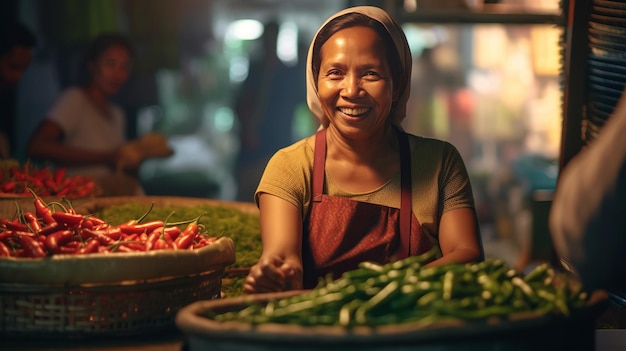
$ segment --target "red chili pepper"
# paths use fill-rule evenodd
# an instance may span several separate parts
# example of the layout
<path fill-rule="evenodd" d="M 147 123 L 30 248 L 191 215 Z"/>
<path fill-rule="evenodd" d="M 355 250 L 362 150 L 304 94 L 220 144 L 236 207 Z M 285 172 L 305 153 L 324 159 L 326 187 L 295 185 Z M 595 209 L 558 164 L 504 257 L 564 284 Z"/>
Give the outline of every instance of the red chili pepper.
<path fill-rule="evenodd" d="M 168 234 L 171 238 L 173 240 L 177 239 L 177 237 L 179 237 L 181 233 L 181 229 L 179 227 L 175 226 L 169 226 L 171 227 L 164 228 L 164 233 Z"/>
<path fill-rule="evenodd" d="M 2 185 L 2 192 L 6 193 L 10 193 L 14 192 L 15 189 L 17 184 L 15 181 L 11 181 Z"/>
<path fill-rule="evenodd" d="M 121 239 L 123 234 L 121 230 L 121 229 L 114 227 L 109 227 L 98 230 L 101 232 L 105 235 L 115 240 L 119 240 Z"/>
<path fill-rule="evenodd" d="M 188 249 L 194 241 L 195 239 L 196 234 L 190 233 L 186 234 L 181 234 L 175 241 L 175 243 L 178 249 Z"/>
<path fill-rule="evenodd" d="M 57 196 L 63 196 L 68 194 L 70 190 L 70 188 L 69 187 L 65 187 L 63 188 L 57 192 Z"/>
<path fill-rule="evenodd" d="M 161 235 L 162 231 L 162 229 L 156 228 L 158 229 L 154 230 L 149 234 L 147 239 L 145 243 L 146 251 L 148 251 L 152 250 L 155 244 L 159 239 Z"/>
<path fill-rule="evenodd" d="M 76 254 L 87 254 L 97 252 L 100 245 L 99 241 L 96 239 L 92 239 L 88 241 L 87 241 L 84 246 L 79 248 L 76 252 Z"/>
<path fill-rule="evenodd" d="M 1 232 L 0 233 L 0 241 L 8 240 L 10 238 L 14 236 L 15 232 L 12 230 L 5 230 Z"/>
<path fill-rule="evenodd" d="M 67 212 L 60 211 L 56 211 L 52 213 L 52 217 L 57 221 L 71 228 L 74 228 L 79 226 L 83 219 L 83 216 L 78 214 Z"/>
<path fill-rule="evenodd" d="M 4 218 L 0 218 L 0 227 L 1 227 L 8 230 L 19 231 L 27 232 L 29 230 L 28 226 L 20 222 L 16 219 L 12 221 Z"/>
<path fill-rule="evenodd" d="M 185 235 L 190 233 L 195 234 L 197 234 L 199 229 L 197 222 L 193 221 L 195 222 L 192 222 L 188 223 L 185 229 L 182 233 L 182 235 Z"/>
<path fill-rule="evenodd" d="M 146 250 L 146 246 L 144 244 L 138 243 L 123 243 L 118 247 L 125 247 L 134 251 L 144 251 Z"/>
<path fill-rule="evenodd" d="M 114 251 L 117 252 L 126 252 L 124 253 L 132 252 L 136 252 L 139 250 L 136 250 L 124 245 L 118 245 L 120 246 L 116 247 Z"/>
<path fill-rule="evenodd" d="M 65 244 L 72 239 L 74 235 L 73 231 L 65 229 L 67 230 L 57 231 L 47 236 L 44 243 L 46 248 L 50 251 L 54 253 L 58 252 L 60 246 Z"/>
<path fill-rule="evenodd" d="M 27 176 L 26 178 L 26 182 L 27 181 L 34 185 L 35 188 L 39 189 L 44 188 L 44 184 L 42 180 L 31 176 Z"/>
<path fill-rule="evenodd" d="M 50 189 L 51 190 L 55 191 L 57 187 L 57 184 L 53 181 L 55 180 L 49 179 L 45 179 L 43 182 L 46 188 Z"/>
<path fill-rule="evenodd" d="M 19 235 L 19 241 L 22 247 L 25 251 L 25 255 L 28 257 L 42 257 L 46 256 L 46 252 L 40 242 L 30 236 L 24 235 Z"/>
<path fill-rule="evenodd" d="M 85 218 L 88 220 L 89 220 L 95 224 L 96 226 L 101 225 L 107 224 L 108 226 L 108 223 L 104 220 L 100 218 L 96 217 L 92 215 L 90 215 Z"/>
<path fill-rule="evenodd" d="M 134 241 L 138 239 L 139 237 L 139 235 L 137 234 L 132 234 L 128 235 L 126 234 L 122 234 L 122 240 L 125 241 Z"/>
<path fill-rule="evenodd" d="M 109 254 L 113 252 L 106 246 L 100 245 L 97 251 L 98 253 Z"/>
<path fill-rule="evenodd" d="M 182 232 L 175 242 L 179 249 L 185 249 L 189 248 L 194 241 L 198 232 L 198 226 L 196 221 L 187 224 L 186 228 Z"/>
<path fill-rule="evenodd" d="M 110 228 L 110 226 L 108 223 L 101 219 L 93 216 L 89 216 L 85 218 L 84 218 L 81 224 L 81 227 L 96 230 L 100 230 L 108 228 Z"/>
<path fill-rule="evenodd" d="M 32 189 L 28 188 L 28 191 L 33 195 L 34 199 L 35 214 L 42 219 L 45 224 L 49 224 L 55 222 L 55 220 L 52 216 L 52 212 L 42 198 L 38 195 Z"/>
<path fill-rule="evenodd" d="M 39 233 L 42 228 L 42 227 L 36 215 L 30 212 L 24 212 L 23 215 L 29 227 L 31 232 L 35 233 Z"/>
<path fill-rule="evenodd" d="M 37 234 L 46 236 L 59 230 L 62 229 L 63 226 L 57 222 L 54 222 L 41 227 L 43 228 L 38 232 L 39 233 Z"/>
<path fill-rule="evenodd" d="M 128 234 L 135 234 L 133 233 L 139 234 L 145 232 L 149 234 L 156 229 L 163 226 L 164 222 L 160 220 L 156 220 L 148 222 L 139 224 L 131 224 L 129 225 L 125 223 L 117 226 L 125 233 Z"/>
<path fill-rule="evenodd" d="M 98 240 L 102 245 L 109 245 L 114 244 L 116 240 L 120 239 L 122 234 L 120 228 L 111 228 L 100 230 L 94 230 L 86 228 L 81 229 L 81 236 L 86 239 L 90 238 L 94 238 Z"/>
<path fill-rule="evenodd" d="M 171 249 L 171 247 L 165 239 L 161 238 L 159 238 L 154 244 L 152 250 L 160 250 Z"/>
<path fill-rule="evenodd" d="M 81 242 L 77 241 L 70 241 L 67 243 L 59 247 L 57 253 L 60 254 L 74 254 L 78 251 L 81 246 Z"/>
<path fill-rule="evenodd" d="M 95 229 L 95 223 L 91 220 L 85 217 L 81 223 L 81 228 L 86 229 Z"/>
<path fill-rule="evenodd" d="M 122 225 L 126 225 L 130 226 L 135 225 L 137 224 L 137 220 L 133 219 L 131 220 L 130 220 L 125 223 L 121 224 Z"/>
<path fill-rule="evenodd" d="M 13 256 L 12 255 L 12 253 L 10 249 L 7 245 L 2 242 L 0 242 L 0 256 L 5 257 Z"/>
<path fill-rule="evenodd" d="M 54 173 L 53 178 L 54 182 L 58 185 L 62 184 L 64 177 L 65 179 L 66 172 L 66 168 L 57 168 Z"/>

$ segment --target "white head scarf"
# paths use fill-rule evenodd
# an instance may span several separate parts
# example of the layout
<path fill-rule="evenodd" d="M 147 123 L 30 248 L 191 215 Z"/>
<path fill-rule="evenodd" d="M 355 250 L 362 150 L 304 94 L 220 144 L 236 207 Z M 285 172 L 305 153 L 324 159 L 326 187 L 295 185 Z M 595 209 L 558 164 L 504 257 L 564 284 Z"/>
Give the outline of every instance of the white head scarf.
<path fill-rule="evenodd" d="M 360 13 L 380 22 L 385 28 L 393 40 L 403 67 L 402 73 L 405 77 L 405 85 L 401 95 L 399 96 L 392 109 L 389 117 L 394 125 L 399 126 L 406 115 L 406 107 L 410 92 L 410 88 L 412 64 L 412 59 L 410 49 L 404 33 L 401 27 L 390 16 L 387 12 L 377 7 L 371 6 L 358 6 L 345 9 L 340 11 L 328 18 L 318 30 L 310 45 L 307 57 L 306 77 L 307 87 L 307 103 L 311 111 L 318 119 L 322 127 L 328 127 L 329 121 L 322 110 L 316 86 L 316 77 L 313 76 L 312 65 L 312 59 L 313 47 L 321 29 L 325 27 L 330 21 L 342 15 L 349 13 Z"/>

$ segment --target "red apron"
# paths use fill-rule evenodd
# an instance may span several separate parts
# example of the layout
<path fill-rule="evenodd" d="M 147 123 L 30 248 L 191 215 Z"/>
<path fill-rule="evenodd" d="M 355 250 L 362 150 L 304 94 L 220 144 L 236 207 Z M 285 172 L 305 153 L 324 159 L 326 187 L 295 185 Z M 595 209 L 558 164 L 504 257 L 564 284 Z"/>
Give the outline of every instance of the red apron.
<path fill-rule="evenodd" d="M 318 283 L 318 279 L 329 274 L 336 279 L 344 272 L 358 268 L 359 262 L 368 261 L 386 263 L 392 260 L 423 253 L 432 248 L 432 242 L 423 234 L 419 220 L 412 214 L 411 199 L 411 164 L 408 137 L 406 133 L 398 131 L 401 162 L 401 205 L 400 209 L 357 201 L 345 198 L 323 194 L 326 148 L 326 128 L 317 132 L 314 157 L 312 186 L 313 196 L 308 217 L 304 222 L 303 245 L 303 284 L 306 289 L 314 288 Z"/>

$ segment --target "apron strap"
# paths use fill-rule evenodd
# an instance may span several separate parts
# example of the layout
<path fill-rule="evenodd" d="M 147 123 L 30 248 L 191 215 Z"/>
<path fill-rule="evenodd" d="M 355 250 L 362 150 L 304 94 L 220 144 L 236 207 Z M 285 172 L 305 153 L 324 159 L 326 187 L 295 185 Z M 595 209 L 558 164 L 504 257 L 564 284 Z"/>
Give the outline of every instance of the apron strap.
<path fill-rule="evenodd" d="M 399 130 L 398 129 L 400 155 L 401 161 L 401 196 L 400 219 L 400 230 L 401 242 L 400 251 L 401 255 L 405 255 L 409 256 L 411 253 L 411 229 L 412 207 L 412 199 L 411 193 L 412 189 L 411 178 L 411 163 L 409 142 L 407 134 Z"/>
<path fill-rule="evenodd" d="M 316 133 L 316 137 L 314 154 L 313 175 L 312 183 L 313 193 L 313 197 L 312 201 L 317 202 L 321 202 L 322 198 L 323 191 L 324 177 L 325 167 L 326 145 L 326 128 L 323 128 Z"/>

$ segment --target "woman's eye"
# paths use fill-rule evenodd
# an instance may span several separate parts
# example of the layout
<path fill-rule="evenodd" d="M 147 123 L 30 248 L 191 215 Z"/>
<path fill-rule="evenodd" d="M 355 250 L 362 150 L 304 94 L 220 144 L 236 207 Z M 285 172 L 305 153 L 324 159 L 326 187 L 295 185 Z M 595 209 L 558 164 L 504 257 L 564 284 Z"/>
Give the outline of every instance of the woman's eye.
<path fill-rule="evenodd" d="M 369 71 L 365 73 L 365 76 L 372 76 L 377 77 L 380 75 L 377 72 L 373 71 Z"/>

